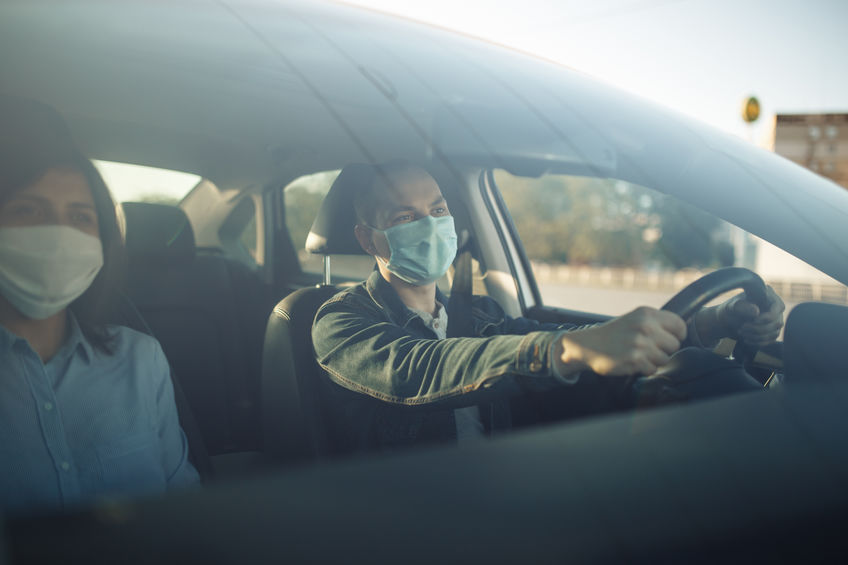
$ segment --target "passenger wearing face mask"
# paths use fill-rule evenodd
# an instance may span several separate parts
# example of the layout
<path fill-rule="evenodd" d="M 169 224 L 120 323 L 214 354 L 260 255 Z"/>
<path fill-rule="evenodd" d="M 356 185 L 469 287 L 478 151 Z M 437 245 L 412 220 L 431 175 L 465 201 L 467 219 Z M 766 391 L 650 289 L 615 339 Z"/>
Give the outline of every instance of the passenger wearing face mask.
<path fill-rule="evenodd" d="M 101 497 L 154 493 L 197 482 L 199 477 L 188 460 L 187 441 L 179 425 L 168 364 L 158 343 L 153 338 L 126 328 L 106 325 L 120 273 L 122 244 L 115 208 L 105 184 L 89 160 L 77 151 L 63 122 L 51 109 L 35 102 L 0 96 L 0 345 L 0 511 L 15 513 L 66 508 Z"/>
<path fill-rule="evenodd" d="M 449 269 L 458 249 L 452 215 L 436 181 L 425 171 L 402 161 L 379 166 L 352 165 L 342 170 L 334 188 L 353 192 L 358 223 L 353 232 L 363 250 L 374 257 L 378 267 L 365 282 L 337 294 L 318 309 L 312 333 L 316 358 L 328 377 L 322 383 L 329 432 L 335 449 L 345 452 L 392 449 L 429 442 L 465 442 L 511 427 L 510 397 L 525 391 L 558 392 L 558 398 L 580 410 L 599 411 L 614 409 L 628 376 L 653 374 L 683 345 L 701 345 L 735 333 L 758 345 L 776 340 L 783 323 L 783 302 L 769 289 L 772 307 L 763 314 L 741 294 L 716 307 L 702 309 L 688 325 L 674 313 L 643 307 L 603 324 L 581 327 L 570 324 L 545 324 L 526 318 L 509 318 L 493 299 L 479 295 L 472 298 L 470 337 L 447 337 L 447 300 L 434 283 Z M 742 388 L 762 388 L 752 378 L 743 375 Z"/>

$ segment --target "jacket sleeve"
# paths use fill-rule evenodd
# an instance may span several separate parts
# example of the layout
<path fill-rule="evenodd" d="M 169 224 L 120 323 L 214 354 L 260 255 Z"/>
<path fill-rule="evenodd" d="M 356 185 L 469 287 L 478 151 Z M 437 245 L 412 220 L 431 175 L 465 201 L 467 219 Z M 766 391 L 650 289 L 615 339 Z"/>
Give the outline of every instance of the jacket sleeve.
<path fill-rule="evenodd" d="M 549 365 L 549 347 L 559 332 L 543 331 L 530 331 L 520 335 L 491 335 L 487 337 L 426 339 L 416 337 L 372 310 L 367 313 L 347 302 L 353 299 L 343 293 L 325 303 L 318 312 L 312 333 L 317 360 L 333 382 L 347 389 L 396 405 L 461 407 L 479 404 L 507 394 L 520 392 L 524 381 L 542 381 L 555 384 Z"/>

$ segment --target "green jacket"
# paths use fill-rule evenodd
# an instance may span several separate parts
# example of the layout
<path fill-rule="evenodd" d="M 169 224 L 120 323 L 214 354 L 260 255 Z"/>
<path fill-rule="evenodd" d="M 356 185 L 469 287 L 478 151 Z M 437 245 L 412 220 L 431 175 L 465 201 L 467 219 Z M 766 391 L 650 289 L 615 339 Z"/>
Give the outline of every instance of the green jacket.
<path fill-rule="evenodd" d="M 476 295 L 472 301 L 473 337 L 438 339 L 416 314 L 406 307 L 389 284 L 375 271 L 365 282 L 339 293 L 322 305 L 317 313 L 312 333 L 316 357 L 327 377 L 322 384 L 322 402 L 332 442 L 342 452 L 389 449 L 431 441 L 450 441 L 456 438 L 453 409 L 481 404 L 484 424 L 488 430 L 509 427 L 508 397 L 527 389 L 536 390 L 560 386 L 549 367 L 549 349 L 561 331 L 575 329 L 574 325 L 543 324 L 529 319 L 508 317 L 493 299 Z M 437 299 L 447 306 L 446 298 L 438 292 Z"/>

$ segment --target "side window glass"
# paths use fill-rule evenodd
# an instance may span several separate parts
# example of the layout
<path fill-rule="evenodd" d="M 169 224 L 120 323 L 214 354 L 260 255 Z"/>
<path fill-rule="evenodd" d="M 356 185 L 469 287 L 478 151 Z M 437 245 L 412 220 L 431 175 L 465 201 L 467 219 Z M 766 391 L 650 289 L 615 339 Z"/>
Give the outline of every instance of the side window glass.
<path fill-rule="evenodd" d="M 297 178 L 283 189 L 286 227 L 297 254 L 301 269 L 305 274 L 319 276 L 323 273 L 323 256 L 310 254 L 305 249 L 306 238 L 324 197 L 340 172 L 338 169 L 313 174 Z M 331 259 L 331 268 L 334 281 L 360 281 L 368 277 L 374 266 L 374 259 L 367 255 L 333 255 Z M 355 237 L 351 232 L 350 238 Z"/>
<path fill-rule="evenodd" d="M 243 247 L 257 263 L 259 262 L 257 241 L 258 243 L 257 230 L 257 225 L 256 216 L 255 213 L 244 227 L 238 239 L 239 242 Z"/>
<path fill-rule="evenodd" d="M 253 196 L 246 196 L 237 204 L 218 230 L 218 237 L 223 251 L 226 256 L 236 259 L 251 267 L 256 267 L 263 264 L 264 260 L 262 246 L 262 242 L 259 232 L 260 226 L 257 219 L 258 209 Z"/>
<path fill-rule="evenodd" d="M 191 191 L 202 179 L 197 175 L 184 172 L 116 162 L 94 160 L 93 163 L 109 188 L 116 203 L 131 201 L 146 202 L 178 206 L 183 197 Z"/>
<path fill-rule="evenodd" d="M 493 176 L 510 212 L 529 259 L 545 305 L 617 316 L 641 305 L 662 306 L 670 296 L 708 271 L 725 266 L 746 267 L 760 274 L 780 295 L 789 308 L 801 301 L 816 300 L 848 304 L 848 293 L 845 286 L 778 248 L 698 208 L 648 188 L 617 180 L 563 175 L 550 175 L 539 178 L 516 177 L 498 169 Z"/>

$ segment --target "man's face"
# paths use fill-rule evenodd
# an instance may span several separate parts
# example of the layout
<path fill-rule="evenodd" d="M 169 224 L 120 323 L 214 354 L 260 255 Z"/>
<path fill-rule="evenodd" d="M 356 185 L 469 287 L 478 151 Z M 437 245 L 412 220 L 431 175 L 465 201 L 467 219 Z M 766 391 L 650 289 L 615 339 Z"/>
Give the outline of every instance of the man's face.
<path fill-rule="evenodd" d="M 413 169 L 387 175 L 387 178 L 378 178 L 374 188 L 376 200 L 379 204 L 373 215 L 375 228 L 382 230 L 421 219 L 429 215 L 434 217 L 451 215 L 437 183 L 429 174 L 422 170 Z M 390 250 L 384 234 L 367 228 L 361 231 L 370 248 L 365 250 L 388 261 L 390 257 Z M 360 243 L 367 247 L 360 236 Z"/>

